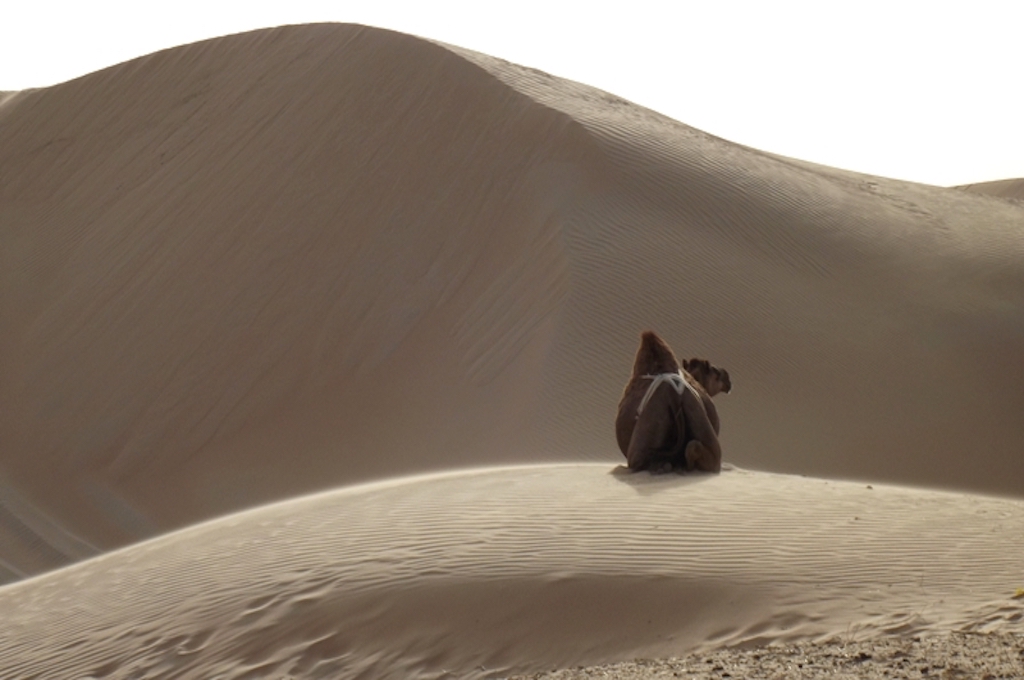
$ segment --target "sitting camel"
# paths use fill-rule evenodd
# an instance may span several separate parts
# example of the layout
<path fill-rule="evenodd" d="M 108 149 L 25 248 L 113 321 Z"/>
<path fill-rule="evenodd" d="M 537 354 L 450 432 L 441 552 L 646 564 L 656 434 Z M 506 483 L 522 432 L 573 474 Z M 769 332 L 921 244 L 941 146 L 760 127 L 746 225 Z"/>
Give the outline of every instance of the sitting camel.
<path fill-rule="evenodd" d="M 628 467 L 633 470 L 649 469 L 658 472 L 675 467 L 719 473 L 721 467 L 721 448 L 718 440 L 719 418 L 711 397 L 718 393 L 731 391 L 731 380 L 727 371 L 714 366 L 702 359 L 691 359 L 683 363 L 683 371 L 668 344 L 652 331 L 645 331 L 635 358 L 632 375 L 620 400 L 616 424 L 616 436 L 620 449 L 626 457 Z"/>

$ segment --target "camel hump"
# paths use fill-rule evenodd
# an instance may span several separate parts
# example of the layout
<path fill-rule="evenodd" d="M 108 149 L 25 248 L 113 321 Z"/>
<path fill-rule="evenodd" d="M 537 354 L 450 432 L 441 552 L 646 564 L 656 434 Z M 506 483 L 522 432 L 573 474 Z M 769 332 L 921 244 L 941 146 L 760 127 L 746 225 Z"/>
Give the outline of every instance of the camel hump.
<path fill-rule="evenodd" d="M 668 344 L 654 331 L 648 330 L 641 333 L 641 341 L 635 357 L 633 372 L 633 376 L 654 375 L 679 371 L 681 366 Z"/>

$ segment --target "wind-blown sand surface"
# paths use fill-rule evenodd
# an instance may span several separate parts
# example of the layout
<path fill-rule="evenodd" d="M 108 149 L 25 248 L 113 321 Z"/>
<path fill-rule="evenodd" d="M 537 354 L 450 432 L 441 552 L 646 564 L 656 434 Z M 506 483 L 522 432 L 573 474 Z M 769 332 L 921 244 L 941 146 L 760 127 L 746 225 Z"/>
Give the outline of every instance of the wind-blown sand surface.
<path fill-rule="evenodd" d="M 1010 599 L 1020 579 L 1024 549 L 1006 538 L 1024 536 L 1024 501 L 732 470 L 716 475 L 634 475 L 594 463 L 480 469 L 369 484 L 274 505 L 193 527 L 0 590 L 0 610 L 7 612 L 0 653 L 14 677 L 86 677 L 440 677 L 446 669 L 459 677 L 489 677 L 520 671 L 730 646 L 895 632 L 906 634 L 956 629 L 1024 631 L 1024 603 Z"/>
<path fill-rule="evenodd" d="M 160 52 L 50 88 L 0 94 L 0 576 L 13 583 L 0 591 L 0 677 L 419 677 L 491 675 L 753 644 L 956 630 L 1020 632 L 1024 521 L 1024 207 L 1001 189 L 931 187 L 832 169 L 728 143 L 592 88 L 465 50 L 383 30 L 343 25 L 309 25 L 245 33 Z M 641 328 L 655 328 L 683 356 L 704 356 L 731 371 L 736 389 L 717 398 L 726 459 L 742 467 L 715 477 L 621 475 L 612 424 Z"/>

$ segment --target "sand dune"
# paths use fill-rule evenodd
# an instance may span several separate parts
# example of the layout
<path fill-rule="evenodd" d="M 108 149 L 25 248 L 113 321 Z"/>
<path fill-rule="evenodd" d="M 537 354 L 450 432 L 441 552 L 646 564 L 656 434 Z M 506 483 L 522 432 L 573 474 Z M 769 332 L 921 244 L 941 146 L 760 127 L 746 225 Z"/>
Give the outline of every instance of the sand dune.
<path fill-rule="evenodd" d="M 1012 199 L 1019 199 L 1024 200 L 1024 179 L 1010 179 L 996 181 L 964 185 L 958 187 L 972 192 Z"/>
<path fill-rule="evenodd" d="M 1024 546 L 1005 537 L 1024 535 L 1024 502 L 877 485 L 829 481 L 735 470 L 716 476 L 630 475 L 601 464 L 567 464 L 473 470 L 383 482 L 281 503 L 193 527 L 0 590 L 0 609 L 14 613 L 0 624 L 0 654 L 9 673 L 28 678 L 43 664 L 47 677 L 402 678 L 483 677 L 694 649 L 811 639 L 842 633 L 850 640 L 891 632 L 923 634 L 951 628 L 1024 631 L 1024 601 L 1010 599 L 1021 580 Z"/>
<path fill-rule="evenodd" d="M 308 25 L 253 32 L 166 50 L 49 88 L 0 95 L 0 580 L 15 580 L 96 555 L 93 560 L 1 589 L 9 672 L 28 677 L 198 673 L 242 678 L 289 671 L 314 677 L 346 663 L 372 677 L 436 672 L 445 667 L 524 670 L 747 642 L 816 638 L 841 632 L 1019 626 L 1020 611 L 1006 602 L 1019 577 L 1020 502 L 969 494 L 1023 497 L 1024 207 L 1002 187 L 939 188 L 847 172 L 765 153 L 719 139 L 595 89 L 452 46 L 358 25 Z M 611 426 L 641 328 L 656 328 L 682 356 L 704 356 L 730 370 L 736 389 L 718 399 L 726 460 L 748 469 L 858 481 L 854 484 L 737 471 L 715 479 L 625 479 L 605 474 L 621 460 Z M 544 467 L 467 472 L 340 490 L 193 527 L 223 514 L 347 485 L 465 467 L 540 464 Z M 61 630 L 33 662 L 31 640 Z M 960 492 L 952 494 L 877 485 L 879 481 Z M 117 552 L 111 550 L 179 528 L 183 531 Z"/>

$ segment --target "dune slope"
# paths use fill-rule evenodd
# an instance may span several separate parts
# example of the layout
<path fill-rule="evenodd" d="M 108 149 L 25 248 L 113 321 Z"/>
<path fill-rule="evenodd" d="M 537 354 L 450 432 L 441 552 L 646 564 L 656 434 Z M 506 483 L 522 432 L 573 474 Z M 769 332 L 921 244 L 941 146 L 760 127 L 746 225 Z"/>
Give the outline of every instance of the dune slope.
<path fill-rule="evenodd" d="M 958 188 L 977 193 L 996 196 L 1002 198 L 1024 200 L 1024 179 L 1008 179 L 995 181 L 964 185 L 959 186 Z"/>
<path fill-rule="evenodd" d="M 481 469 L 382 482 L 285 502 L 212 521 L 0 589 L 0 669 L 6 677 L 59 679 L 84 677 L 371 678 L 499 677 L 511 673 L 715 648 L 834 637 L 862 641 L 885 633 L 928 634 L 949 630 L 1024 632 L 1024 601 L 1011 599 L 1021 580 L 1024 546 L 1005 538 L 1024 534 L 1024 501 L 873 485 L 731 470 L 718 476 L 630 475 L 600 463 Z"/>
<path fill-rule="evenodd" d="M 767 154 L 717 139 L 602 92 L 465 50 L 387 31 L 347 25 L 310 25 L 258 31 L 166 50 L 55 87 L 13 94 L 0 104 L 0 513 L 5 576 L 14 578 L 233 510 L 356 481 L 467 465 L 554 460 L 617 462 L 611 421 L 641 328 L 656 328 L 682 356 L 702 355 L 731 370 L 737 389 L 719 400 L 727 460 L 773 471 L 883 480 L 1018 495 L 1024 493 L 1020 375 L 1024 369 L 1024 207 L 965 192 L 859 175 Z"/>

